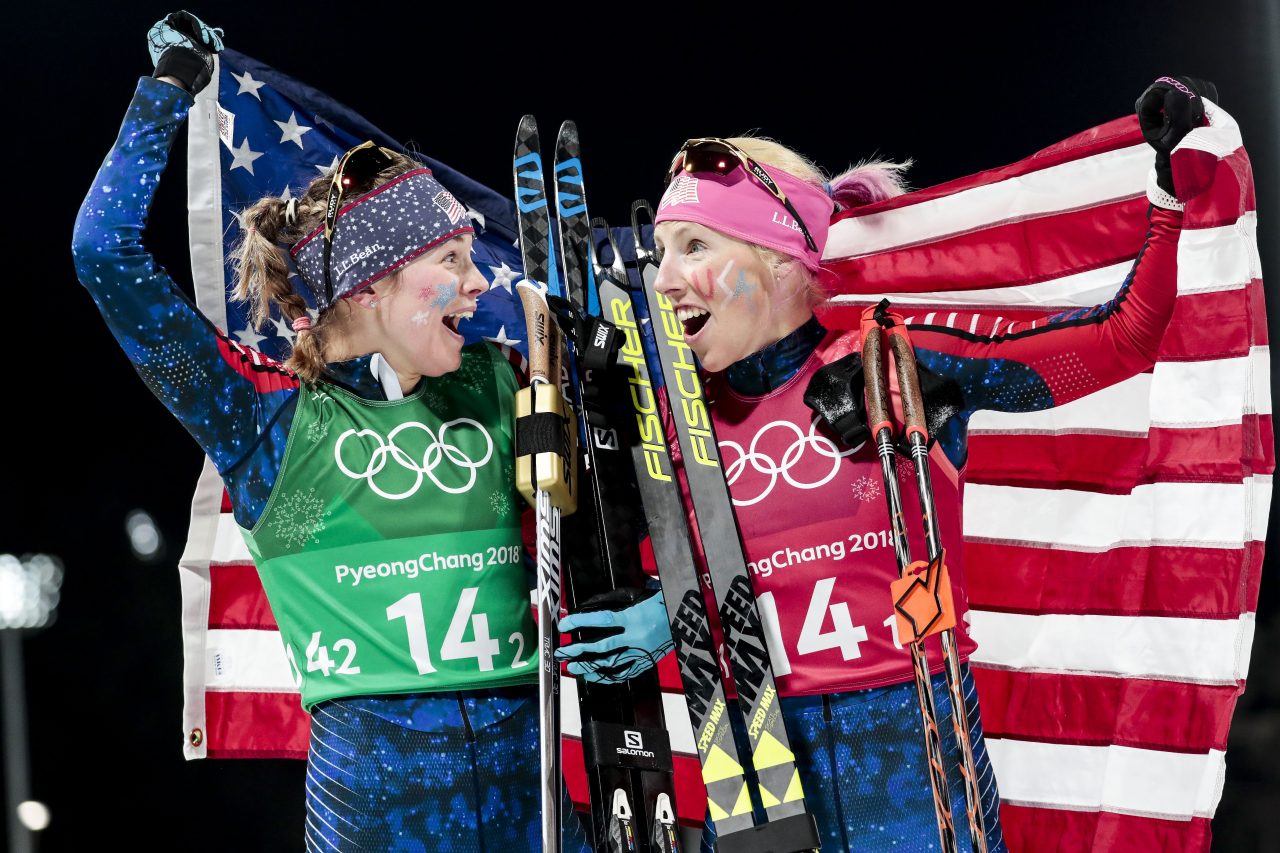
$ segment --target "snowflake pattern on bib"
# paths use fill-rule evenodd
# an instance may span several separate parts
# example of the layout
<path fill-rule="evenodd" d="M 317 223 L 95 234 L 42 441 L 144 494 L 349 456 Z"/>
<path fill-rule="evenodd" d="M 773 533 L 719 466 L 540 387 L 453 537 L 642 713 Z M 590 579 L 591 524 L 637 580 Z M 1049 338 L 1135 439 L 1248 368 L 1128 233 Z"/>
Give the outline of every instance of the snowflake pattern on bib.
<path fill-rule="evenodd" d="M 327 527 L 324 519 L 327 514 L 324 501 L 316 492 L 314 487 L 285 496 L 276 506 L 270 526 L 281 542 L 292 548 L 302 548 L 308 540 L 316 541 L 315 536 Z"/>

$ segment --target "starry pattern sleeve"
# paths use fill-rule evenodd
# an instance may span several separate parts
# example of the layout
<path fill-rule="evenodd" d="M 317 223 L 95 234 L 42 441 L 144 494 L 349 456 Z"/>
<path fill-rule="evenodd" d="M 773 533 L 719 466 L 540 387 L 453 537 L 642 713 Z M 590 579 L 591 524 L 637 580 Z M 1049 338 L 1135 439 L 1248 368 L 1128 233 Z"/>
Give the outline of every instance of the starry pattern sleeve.
<path fill-rule="evenodd" d="M 110 330 L 146 384 L 191 433 L 225 477 L 261 448 L 268 433 L 282 429 L 281 412 L 294 399 L 298 382 L 288 371 L 223 336 L 188 300 L 143 245 L 142 236 L 158 182 L 165 167 L 174 138 L 194 99 L 176 86 L 147 77 L 140 80 L 117 139 L 98 172 L 77 216 L 72 247 L 78 278 L 93 297 Z M 254 464 L 253 478 L 261 487 L 252 491 L 268 491 L 279 464 Z M 234 493 L 237 484 L 227 479 Z"/>
<path fill-rule="evenodd" d="M 1044 409 L 1068 402 L 1147 370 L 1153 365 L 1177 295 L 1177 245 L 1182 213 L 1152 206 L 1147 238 L 1122 286 L 1110 301 L 1096 306 L 1051 316 L 1030 326 L 975 314 L 947 314 L 947 325 L 910 325 L 920 365 L 959 384 L 964 399 L 964 418 L 978 410 L 1022 412 Z"/>

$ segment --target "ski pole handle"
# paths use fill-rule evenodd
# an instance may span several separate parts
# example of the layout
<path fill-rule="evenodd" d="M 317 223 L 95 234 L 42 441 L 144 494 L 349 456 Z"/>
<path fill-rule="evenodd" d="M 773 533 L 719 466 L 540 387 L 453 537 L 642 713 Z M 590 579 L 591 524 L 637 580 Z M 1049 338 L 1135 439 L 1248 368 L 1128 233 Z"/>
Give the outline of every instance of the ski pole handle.
<path fill-rule="evenodd" d="M 517 284 L 525 315 L 528 343 L 530 378 L 531 384 L 538 381 L 559 386 L 560 380 L 560 355 L 561 351 L 560 330 L 550 312 L 545 285 L 536 282 L 522 281 Z"/>
<path fill-rule="evenodd" d="M 883 332 L 876 323 L 863 323 L 862 353 L 868 420 L 872 437 L 878 437 L 880 430 L 886 428 L 892 430 L 892 407 L 881 344 Z"/>
<path fill-rule="evenodd" d="M 516 411 L 515 440 L 517 489 L 532 506 L 538 506 L 538 492 L 547 493 L 553 505 L 569 516 L 576 511 L 578 487 L 577 466 L 578 434 L 571 405 L 564 399 L 560 383 L 562 346 L 559 327 L 552 316 L 546 298 L 546 286 L 522 280 L 517 286 L 525 311 L 529 345 L 530 385 L 517 391 L 515 405 Z"/>
<path fill-rule="evenodd" d="M 901 396 L 906 434 L 908 438 L 914 433 L 919 433 L 927 442 L 928 436 L 927 423 L 913 347 L 905 326 L 897 325 L 888 329 L 889 345 L 893 353 Z"/>

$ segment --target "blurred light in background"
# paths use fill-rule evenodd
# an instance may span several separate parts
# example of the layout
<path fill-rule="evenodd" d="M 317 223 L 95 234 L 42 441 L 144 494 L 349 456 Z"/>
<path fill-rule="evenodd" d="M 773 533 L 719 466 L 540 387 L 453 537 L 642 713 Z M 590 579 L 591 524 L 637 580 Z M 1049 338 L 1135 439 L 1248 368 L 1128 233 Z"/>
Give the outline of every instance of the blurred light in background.
<path fill-rule="evenodd" d="M 50 813 L 48 808 L 41 802 L 29 800 L 18 804 L 17 809 L 18 818 L 26 828 L 32 831 L 41 831 L 48 827 L 50 820 Z"/>
<path fill-rule="evenodd" d="M 141 509 L 136 509 L 129 512 L 125 520 L 125 524 L 131 547 L 136 557 L 143 562 L 153 562 L 161 556 L 164 544 L 163 536 L 149 513 Z"/>
<path fill-rule="evenodd" d="M 3 743 L 4 775 L 9 847 L 11 853 L 34 853 L 35 845 L 32 833 L 45 829 L 49 823 L 49 811 L 44 804 L 29 798 L 30 777 L 26 721 L 26 703 L 22 640 L 33 629 L 43 628 L 52 622 L 64 573 L 63 565 L 58 558 L 44 554 L 29 554 L 19 558 L 9 554 L 0 554 L 0 694 L 3 698 Z"/>
<path fill-rule="evenodd" d="M 0 554 L 0 629 L 39 628 L 49 624 L 59 600 L 59 590 L 63 575 L 62 563 L 55 557 L 43 554 L 27 555 L 20 559 L 10 554 Z"/>

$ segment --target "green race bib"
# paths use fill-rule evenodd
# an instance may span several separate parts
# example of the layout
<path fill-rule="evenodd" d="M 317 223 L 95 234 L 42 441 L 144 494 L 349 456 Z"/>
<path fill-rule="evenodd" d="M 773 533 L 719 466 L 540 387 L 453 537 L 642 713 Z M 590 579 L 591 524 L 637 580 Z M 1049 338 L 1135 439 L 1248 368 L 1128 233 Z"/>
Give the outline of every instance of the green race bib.
<path fill-rule="evenodd" d="M 517 532 L 508 529 L 434 535 L 311 551 L 301 556 L 266 561 L 259 568 L 267 586 L 289 591 L 283 596 L 269 594 L 282 632 L 295 681 L 304 691 L 305 706 L 337 696 L 494 687 L 529 681 L 536 653 L 528 589 L 520 566 L 523 549 Z"/>
<path fill-rule="evenodd" d="M 483 688 L 536 681 L 535 644 L 528 581 L 523 568 L 512 442 L 514 375 L 491 347 L 465 347 L 461 368 L 450 375 L 425 379 L 415 393 L 399 401 L 369 401 L 327 384 L 302 388 L 279 478 L 261 518 L 245 536 L 285 643 L 289 663 L 307 709 L 319 701 L 345 696 Z"/>

